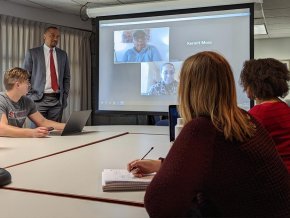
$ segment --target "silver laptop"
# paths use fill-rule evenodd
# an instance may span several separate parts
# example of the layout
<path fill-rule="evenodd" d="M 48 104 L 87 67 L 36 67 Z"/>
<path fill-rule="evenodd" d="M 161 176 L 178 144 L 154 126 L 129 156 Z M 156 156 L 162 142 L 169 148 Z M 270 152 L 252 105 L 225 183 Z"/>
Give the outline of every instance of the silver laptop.
<path fill-rule="evenodd" d="M 50 135 L 56 135 L 65 136 L 74 134 L 81 133 L 91 113 L 91 110 L 86 110 L 82 111 L 76 111 L 72 112 L 67 122 L 66 123 L 64 128 L 63 131 L 52 131 L 51 130 Z"/>

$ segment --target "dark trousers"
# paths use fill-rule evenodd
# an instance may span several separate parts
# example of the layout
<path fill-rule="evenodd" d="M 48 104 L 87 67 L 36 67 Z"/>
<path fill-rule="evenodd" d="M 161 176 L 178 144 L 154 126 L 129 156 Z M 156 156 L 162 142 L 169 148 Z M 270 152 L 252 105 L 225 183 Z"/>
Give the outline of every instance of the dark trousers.
<path fill-rule="evenodd" d="M 48 95 L 44 94 L 42 99 L 39 101 L 35 101 L 38 111 L 46 118 L 54 121 L 61 122 L 63 110 L 62 106 L 59 100 L 59 96 L 58 94 L 54 95 Z"/>
<path fill-rule="evenodd" d="M 61 122 L 63 112 L 63 108 L 59 100 L 59 94 L 52 95 L 54 94 L 48 95 L 44 94 L 42 99 L 35 102 L 37 109 L 46 119 L 51 120 L 58 122 Z M 36 126 L 32 121 L 31 128 L 35 128 Z"/>

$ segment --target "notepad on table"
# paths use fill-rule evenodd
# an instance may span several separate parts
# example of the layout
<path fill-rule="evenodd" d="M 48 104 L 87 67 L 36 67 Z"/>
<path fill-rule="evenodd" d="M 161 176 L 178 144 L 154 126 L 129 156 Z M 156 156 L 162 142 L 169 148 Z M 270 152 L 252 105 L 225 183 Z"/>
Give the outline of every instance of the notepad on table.
<path fill-rule="evenodd" d="M 134 177 L 132 174 L 125 169 L 104 169 L 102 173 L 102 185 L 103 191 L 138 191 L 145 190 L 150 183 L 154 175 L 155 174 L 150 174 L 141 178 Z"/>

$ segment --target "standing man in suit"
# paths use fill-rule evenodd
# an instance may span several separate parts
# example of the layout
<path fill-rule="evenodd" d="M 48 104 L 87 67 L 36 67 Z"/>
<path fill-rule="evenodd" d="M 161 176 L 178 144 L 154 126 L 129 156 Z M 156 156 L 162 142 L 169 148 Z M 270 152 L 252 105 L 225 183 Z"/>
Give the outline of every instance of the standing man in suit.
<path fill-rule="evenodd" d="M 29 49 L 25 57 L 23 67 L 29 72 L 31 76 L 30 80 L 31 88 L 27 96 L 31 98 L 36 103 L 38 111 L 47 119 L 59 122 L 61 121 L 63 110 L 67 105 L 67 99 L 70 87 L 70 73 L 68 57 L 66 52 L 56 47 L 60 36 L 60 32 L 58 28 L 53 26 L 47 27 L 44 32 L 44 44 L 39 47 Z"/>

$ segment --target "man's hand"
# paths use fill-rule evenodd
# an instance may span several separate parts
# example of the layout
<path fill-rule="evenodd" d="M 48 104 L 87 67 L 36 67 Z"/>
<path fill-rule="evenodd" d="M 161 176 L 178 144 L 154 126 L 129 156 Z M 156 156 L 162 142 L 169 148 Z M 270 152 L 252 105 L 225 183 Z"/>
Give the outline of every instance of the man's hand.
<path fill-rule="evenodd" d="M 31 136 L 35 138 L 47 137 L 49 133 L 48 128 L 46 127 L 38 127 L 34 129 L 31 129 Z"/>

